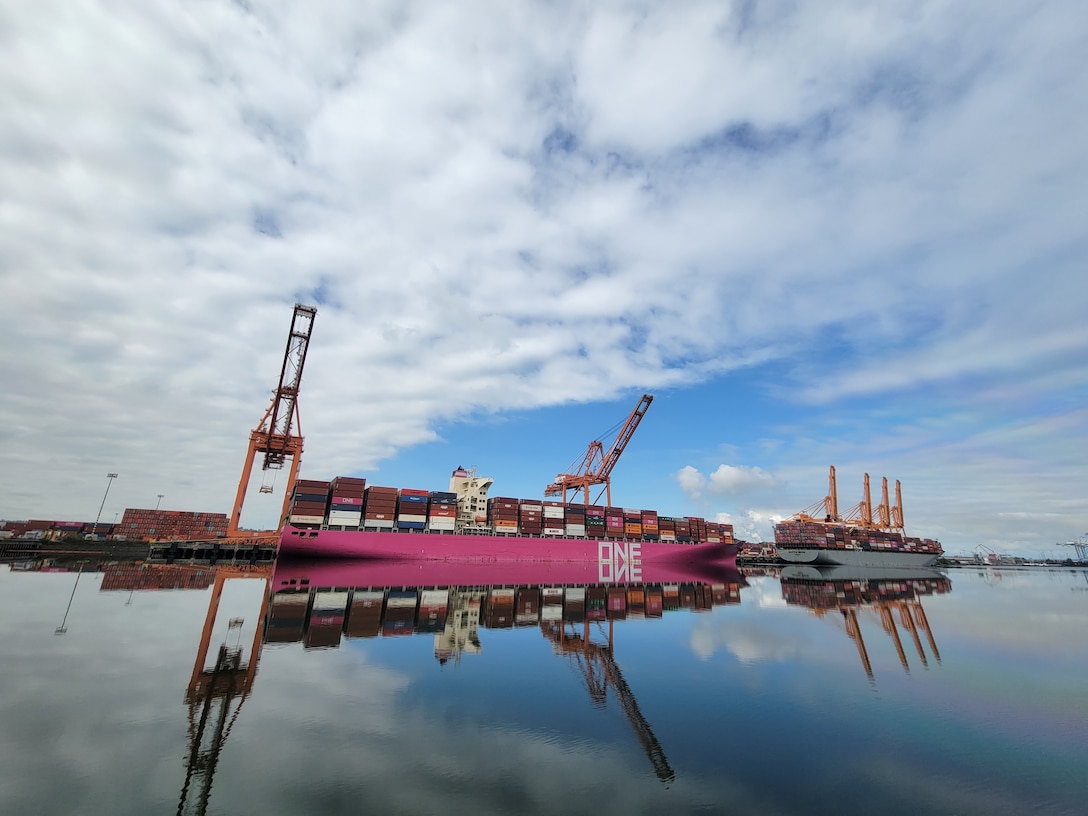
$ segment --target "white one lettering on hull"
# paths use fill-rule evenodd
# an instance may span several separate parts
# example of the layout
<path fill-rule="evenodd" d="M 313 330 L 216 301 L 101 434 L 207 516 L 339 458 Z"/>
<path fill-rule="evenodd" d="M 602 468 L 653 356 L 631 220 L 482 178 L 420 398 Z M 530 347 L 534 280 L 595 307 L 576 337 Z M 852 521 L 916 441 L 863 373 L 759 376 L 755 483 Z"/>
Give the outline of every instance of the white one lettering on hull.
<path fill-rule="evenodd" d="M 602 583 L 621 582 L 642 580 L 641 557 L 641 542 L 615 542 L 599 541 L 598 546 L 598 580 Z"/>

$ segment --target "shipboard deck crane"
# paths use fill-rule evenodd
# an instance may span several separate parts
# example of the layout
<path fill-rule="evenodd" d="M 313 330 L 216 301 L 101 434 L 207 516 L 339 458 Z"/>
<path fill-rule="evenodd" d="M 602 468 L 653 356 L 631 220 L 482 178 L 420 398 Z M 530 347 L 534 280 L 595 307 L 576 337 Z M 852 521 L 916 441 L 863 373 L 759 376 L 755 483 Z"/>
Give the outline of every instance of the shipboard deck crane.
<path fill-rule="evenodd" d="M 262 471 L 281 470 L 289 457 L 291 464 L 280 516 L 280 523 L 286 517 L 292 489 L 298 472 L 303 446 L 297 400 L 301 379 L 317 307 L 295 304 L 278 385 L 271 402 L 257 426 L 251 433 L 248 449 L 228 527 L 228 536 L 238 536 L 242 508 L 257 454 L 263 454 Z"/>
<path fill-rule="evenodd" d="M 585 504 L 590 505 L 590 486 L 604 485 L 607 505 L 612 505 L 610 490 L 610 475 L 629 441 L 649 407 L 653 399 L 652 395 L 644 394 L 634 409 L 627 418 L 607 453 L 605 453 L 602 442 L 595 440 L 590 443 L 580 466 L 567 473 L 558 474 L 553 482 L 545 487 L 544 496 L 562 495 L 564 504 L 568 504 L 568 491 L 582 490 Z"/>

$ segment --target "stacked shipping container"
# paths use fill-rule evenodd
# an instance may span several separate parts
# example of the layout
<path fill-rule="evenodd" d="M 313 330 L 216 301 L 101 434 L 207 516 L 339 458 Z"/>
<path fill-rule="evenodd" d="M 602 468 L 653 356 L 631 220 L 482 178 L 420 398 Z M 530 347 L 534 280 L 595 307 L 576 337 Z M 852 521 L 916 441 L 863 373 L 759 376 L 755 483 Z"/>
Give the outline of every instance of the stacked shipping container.
<path fill-rule="evenodd" d="M 149 510 L 129 508 L 125 510 L 120 523 L 115 532 L 122 534 L 129 540 L 146 540 L 167 541 L 202 540 L 225 537 L 228 526 L 228 518 L 225 514 L 190 512 L 166 510 Z"/>
<path fill-rule="evenodd" d="M 856 548 L 892 552 L 943 553 L 943 549 L 937 541 L 904 536 L 900 533 L 849 527 L 845 525 L 812 521 L 790 520 L 775 525 L 775 541 L 778 546 L 793 549 L 840 549 Z"/>
<path fill-rule="evenodd" d="M 390 487 L 371 486 L 366 488 L 365 493 L 363 520 L 363 528 L 374 529 L 390 529 L 394 527 L 397 508 L 397 489 Z"/>
<path fill-rule="evenodd" d="M 328 510 L 328 502 L 331 483 L 326 481 L 308 480 L 297 480 L 293 488 L 291 501 L 288 513 L 288 520 L 296 526 L 309 527 L 316 527 L 323 524 Z"/>
<path fill-rule="evenodd" d="M 565 505 L 561 502 L 492 497 L 486 501 L 486 514 L 478 516 L 479 526 L 496 533 L 529 536 L 555 536 L 628 539 L 685 543 L 702 542 L 733 542 L 732 525 L 708 522 L 700 518 L 679 518 L 659 517 L 657 511 L 589 505 Z M 288 520 L 298 527 L 315 527 L 323 524 L 335 529 L 382 529 L 419 530 L 454 533 L 458 524 L 458 497 L 456 493 L 403 488 L 365 486 L 365 479 L 339 477 L 331 482 L 298 480 Z"/>
<path fill-rule="evenodd" d="M 361 525 L 366 482 L 363 478 L 337 477 L 331 482 L 331 498 L 329 506 L 328 521 L 329 527 L 344 529 L 358 529 Z"/>
<path fill-rule="evenodd" d="M 457 503 L 457 494 L 450 492 L 434 491 L 429 494 L 429 504 L 427 516 L 427 529 L 435 531 L 453 532 L 456 528 L 457 514 L 458 510 Z"/>

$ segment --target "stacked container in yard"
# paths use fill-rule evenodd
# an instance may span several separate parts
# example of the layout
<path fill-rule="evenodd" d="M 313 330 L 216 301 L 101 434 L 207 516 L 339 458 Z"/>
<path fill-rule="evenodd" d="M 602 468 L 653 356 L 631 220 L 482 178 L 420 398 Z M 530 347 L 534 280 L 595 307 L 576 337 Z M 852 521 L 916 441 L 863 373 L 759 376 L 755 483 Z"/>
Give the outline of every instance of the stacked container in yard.
<path fill-rule="evenodd" d="M 429 493 L 425 490 L 404 488 L 399 491 L 399 497 L 396 526 L 400 529 L 410 529 L 421 530 L 426 528 Z"/>
<path fill-rule="evenodd" d="M 330 528 L 358 529 L 361 524 L 365 489 L 365 479 L 348 477 L 337 477 L 331 483 L 331 498 L 328 515 L 328 524 Z"/>
<path fill-rule="evenodd" d="M 452 532 L 456 529 L 457 509 L 457 494 L 452 492 L 432 491 L 429 495 L 429 501 L 427 521 L 427 529 L 431 530 Z"/>
<path fill-rule="evenodd" d="M 380 529 L 393 529 L 397 503 L 397 489 L 390 487 L 380 487 L 371 485 L 365 489 L 363 520 L 363 528 Z"/>
<path fill-rule="evenodd" d="M 379 634 L 385 598 L 384 590 L 358 590 L 353 591 L 349 614 L 345 630 L 345 634 L 350 637 L 375 637 Z"/>
<path fill-rule="evenodd" d="M 585 537 L 587 534 L 587 523 L 586 509 L 584 505 L 570 505 L 565 508 L 565 532 L 566 536 Z"/>
<path fill-rule="evenodd" d="M 624 520 L 622 508 L 612 507 L 605 507 L 605 533 L 607 538 L 624 538 Z"/>
<path fill-rule="evenodd" d="M 652 541 L 658 540 L 659 536 L 659 522 L 657 512 L 652 510 L 643 510 L 641 514 L 642 536 L 643 540 Z"/>
<path fill-rule="evenodd" d="M 585 508 L 586 516 L 586 532 L 589 538 L 605 538 L 605 508 L 598 506 L 589 506 Z"/>
<path fill-rule="evenodd" d="M 563 502 L 551 501 L 542 501 L 542 531 L 544 535 L 551 535 L 562 536 L 565 532 L 565 514 Z"/>
<path fill-rule="evenodd" d="M 692 539 L 691 528 L 690 522 L 685 518 L 675 518 L 676 540 L 679 543 L 691 543 Z"/>
<path fill-rule="evenodd" d="M 84 526 L 84 522 L 61 521 L 55 521 L 53 525 L 53 529 L 58 538 L 71 537 L 77 537 L 82 534 Z"/>
<path fill-rule="evenodd" d="M 518 499 L 505 497 L 493 497 L 488 500 L 488 521 L 495 533 L 517 534 L 518 530 Z"/>
<path fill-rule="evenodd" d="M 296 480 L 293 489 L 291 502 L 288 513 L 288 521 L 294 525 L 304 527 L 318 527 L 324 523 L 326 514 L 328 510 L 328 502 L 331 483 L 326 481 L 308 480 Z"/>
<path fill-rule="evenodd" d="M 538 536 L 542 534 L 543 526 L 543 520 L 542 516 L 543 508 L 542 504 L 538 501 L 522 501 L 519 505 L 519 532 L 525 535 L 534 535 Z"/>
<path fill-rule="evenodd" d="M 624 536 L 628 538 L 641 538 L 642 534 L 642 510 L 623 509 L 623 519 L 624 523 L 623 530 Z"/>
<path fill-rule="evenodd" d="M 218 513 L 206 513 L 166 510 L 147 510 L 130 508 L 125 510 L 117 532 L 122 533 L 128 540 L 205 540 L 219 538 L 226 535 L 228 524 L 227 515 Z"/>

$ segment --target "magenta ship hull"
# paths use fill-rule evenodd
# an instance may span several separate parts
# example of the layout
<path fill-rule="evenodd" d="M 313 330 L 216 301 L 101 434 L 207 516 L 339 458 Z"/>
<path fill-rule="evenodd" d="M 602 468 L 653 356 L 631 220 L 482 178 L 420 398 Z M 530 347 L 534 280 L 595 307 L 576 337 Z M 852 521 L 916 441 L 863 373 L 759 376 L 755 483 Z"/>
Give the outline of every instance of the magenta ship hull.
<path fill-rule="evenodd" d="M 279 553 L 282 557 L 311 559 L 322 558 L 404 561 L 426 560 L 445 562 L 483 563 L 498 562 L 545 563 L 577 563 L 595 566 L 603 562 L 625 565 L 716 565 L 734 567 L 739 546 L 735 543 L 704 542 L 691 544 L 615 539 L 414 532 L 399 531 L 300 529 L 288 524 L 282 531 Z"/>
<path fill-rule="evenodd" d="M 548 562 L 413 559 L 409 560 L 325 559 L 312 560 L 278 559 L 272 584 L 276 590 L 305 587 L 429 587 L 543 585 L 560 586 L 705 583 L 745 585 L 744 576 L 730 563 L 681 563 L 658 562 L 634 564 L 616 563 L 607 558 L 597 562 L 552 561 Z"/>

